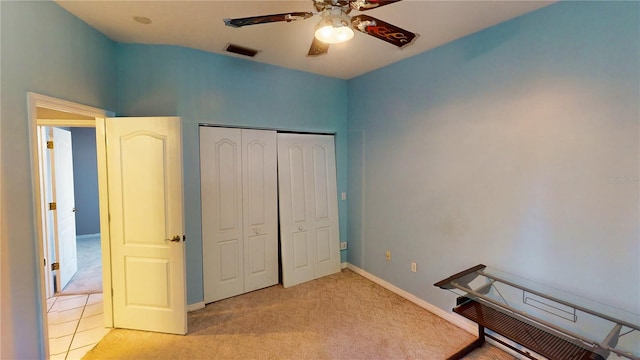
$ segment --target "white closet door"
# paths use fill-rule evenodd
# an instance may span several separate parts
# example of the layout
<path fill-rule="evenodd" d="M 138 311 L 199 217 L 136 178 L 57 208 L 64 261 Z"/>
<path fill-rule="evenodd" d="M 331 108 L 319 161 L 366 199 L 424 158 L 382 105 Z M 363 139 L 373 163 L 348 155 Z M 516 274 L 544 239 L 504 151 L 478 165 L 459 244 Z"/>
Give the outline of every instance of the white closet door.
<path fill-rule="evenodd" d="M 278 169 L 281 246 L 283 286 L 288 287 L 314 279 L 314 268 L 311 258 L 315 257 L 313 231 L 308 231 L 311 225 L 310 216 L 310 203 L 311 198 L 307 190 L 310 186 L 308 177 L 305 170 L 305 145 L 298 135 L 290 134 L 278 134 Z"/>
<path fill-rule="evenodd" d="M 332 274 L 340 271 L 339 226 L 337 194 L 334 136 L 315 136 L 311 142 L 314 146 L 310 149 L 311 161 L 309 172 L 313 182 L 313 206 L 311 213 L 314 225 L 316 243 L 315 274 L 316 278 Z"/>
<path fill-rule="evenodd" d="M 240 129 L 200 127 L 201 192 L 202 200 L 203 274 L 205 303 L 211 302 L 244 293 L 243 238 L 242 189 L 242 138 Z"/>
<path fill-rule="evenodd" d="M 335 155 L 333 136 L 324 135 L 278 134 L 278 158 L 282 268 L 283 274 L 283 285 L 287 287 L 340 271 L 340 260 Z"/>
<path fill-rule="evenodd" d="M 267 287 L 278 283 L 278 252 L 277 199 L 277 140 L 275 131 L 242 129 L 242 145 L 243 211 L 245 292 Z"/>

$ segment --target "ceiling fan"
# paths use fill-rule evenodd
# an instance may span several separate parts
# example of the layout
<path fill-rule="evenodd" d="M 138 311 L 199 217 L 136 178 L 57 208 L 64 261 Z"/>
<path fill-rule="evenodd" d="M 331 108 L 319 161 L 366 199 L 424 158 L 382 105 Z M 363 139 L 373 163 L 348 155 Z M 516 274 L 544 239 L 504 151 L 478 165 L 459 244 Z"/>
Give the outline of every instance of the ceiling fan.
<path fill-rule="evenodd" d="M 296 12 L 230 19 L 225 17 L 224 21 L 227 26 L 237 27 L 283 21 L 288 22 L 307 19 L 315 15 L 320 15 L 321 19 L 316 28 L 314 38 L 307 56 L 316 56 L 326 54 L 330 44 L 340 43 L 350 40 L 354 35 L 354 29 L 401 48 L 412 44 L 419 35 L 367 15 L 349 15 L 352 10 L 361 11 L 366 11 L 397 2 L 402 0 L 312 0 L 317 12 Z"/>

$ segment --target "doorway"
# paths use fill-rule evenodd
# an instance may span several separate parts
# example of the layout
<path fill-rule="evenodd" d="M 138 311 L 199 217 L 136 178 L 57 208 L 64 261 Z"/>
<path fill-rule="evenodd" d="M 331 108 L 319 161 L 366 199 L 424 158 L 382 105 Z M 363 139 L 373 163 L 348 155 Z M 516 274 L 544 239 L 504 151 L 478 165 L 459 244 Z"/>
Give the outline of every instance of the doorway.
<path fill-rule="evenodd" d="M 102 268 L 99 215 L 96 133 L 95 127 L 55 126 L 61 123 L 68 126 L 68 120 L 96 120 L 87 116 L 36 107 L 38 124 L 46 121 L 47 125 L 38 125 L 40 180 L 44 210 L 42 214 L 44 259 L 44 274 L 49 279 L 45 283 L 49 356 L 55 358 L 80 357 L 94 346 L 109 330 L 104 327 Z"/>
<path fill-rule="evenodd" d="M 28 108 L 34 202 L 37 255 L 43 262 L 38 265 L 39 298 L 41 307 L 42 341 L 46 353 L 51 354 L 47 311 L 51 304 L 46 301 L 46 244 L 43 240 L 46 228 L 43 214 L 47 212 L 41 175 L 38 126 L 95 127 L 98 179 L 98 193 L 102 260 L 102 284 L 104 297 L 101 304 L 89 304 L 90 298 L 85 301 L 86 308 L 79 310 L 85 315 L 89 306 L 103 310 L 102 329 L 114 327 L 170 333 L 187 334 L 185 246 L 182 175 L 182 123 L 179 117 L 116 118 L 111 112 L 28 92 Z M 38 119 L 38 107 L 74 115 L 63 119 Z M 77 114 L 86 117 L 78 119 Z"/>
<path fill-rule="evenodd" d="M 95 127 L 74 127 L 38 126 L 41 169 L 40 179 L 46 204 L 42 220 L 46 230 L 43 237 L 45 252 L 44 263 L 51 264 L 44 269 L 48 279 L 45 283 L 47 300 L 57 296 L 92 294 L 102 293 L 102 263 L 100 234 L 97 162 Z M 86 118 L 76 114 L 63 113 L 39 107 L 37 111 L 39 121 L 46 120 L 52 122 L 63 117 Z"/>
<path fill-rule="evenodd" d="M 43 338 L 46 354 L 53 355 L 63 352 L 65 356 L 71 353 L 73 340 L 77 331 L 91 330 L 93 340 L 96 334 L 101 338 L 106 328 L 113 326 L 111 296 L 97 298 L 98 294 L 90 295 L 67 295 L 63 298 L 52 296 L 66 287 L 60 286 L 56 289 L 54 284 L 56 281 L 51 270 L 52 262 L 60 258 L 51 254 L 55 251 L 48 240 L 51 229 L 48 224 L 52 222 L 49 206 L 51 199 L 47 197 L 47 186 L 46 179 L 48 168 L 42 160 L 46 157 L 46 128 L 70 129 L 83 128 L 93 131 L 95 139 L 94 145 L 98 164 L 105 161 L 104 118 L 114 115 L 107 111 L 32 93 L 28 93 L 28 103 L 32 157 L 33 189 L 36 213 L 35 219 L 37 232 L 38 256 L 42 260 L 39 272 L 41 283 L 41 290 L 40 294 L 42 309 Z M 110 294 L 111 285 L 110 252 L 107 216 L 107 212 L 101 204 L 107 204 L 105 172 L 98 166 L 97 172 L 98 184 L 99 231 L 102 235 L 99 242 L 102 270 L 101 276 L 102 280 L 95 290 L 102 292 L 107 288 Z M 80 320 L 85 316 L 89 317 L 98 314 L 102 316 Z M 78 341 L 75 347 L 84 347 Z M 72 318 L 63 318 L 62 315 L 70 315 Z M 72 231 L 75 233 L 75 224 Z"/>

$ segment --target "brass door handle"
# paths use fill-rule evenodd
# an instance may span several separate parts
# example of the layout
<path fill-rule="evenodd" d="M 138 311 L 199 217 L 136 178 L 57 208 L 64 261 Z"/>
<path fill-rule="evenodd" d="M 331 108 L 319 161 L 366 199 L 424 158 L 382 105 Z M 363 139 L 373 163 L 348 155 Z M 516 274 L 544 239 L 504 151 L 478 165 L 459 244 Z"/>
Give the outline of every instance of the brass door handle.
<path fill-rule="evenodd" d="M 174 242 L 179 242 L 181 241 L 181 237 L 178 235 L 173 236 L 171 239 L 165 239 L 165 241 L 168 240 Z"/>

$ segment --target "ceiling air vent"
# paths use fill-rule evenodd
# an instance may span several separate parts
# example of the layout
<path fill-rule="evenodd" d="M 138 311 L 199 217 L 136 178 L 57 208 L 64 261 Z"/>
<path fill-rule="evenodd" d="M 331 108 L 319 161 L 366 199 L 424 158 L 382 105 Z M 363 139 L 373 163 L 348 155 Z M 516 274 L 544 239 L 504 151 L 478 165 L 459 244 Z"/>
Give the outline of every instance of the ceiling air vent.
<path fill-rule="evenodd" d="M 232 44 L 227 44 L 226 48 L 225 46 L 225 51 L 245 56 L 252 57 L 253 57 L 261 51 L 257 50 L 248 48 Z"/>

